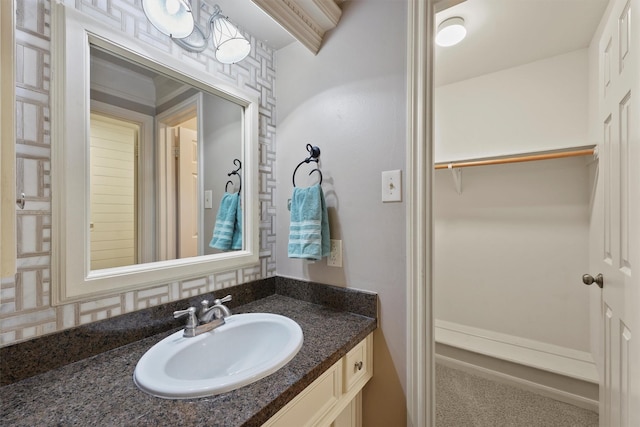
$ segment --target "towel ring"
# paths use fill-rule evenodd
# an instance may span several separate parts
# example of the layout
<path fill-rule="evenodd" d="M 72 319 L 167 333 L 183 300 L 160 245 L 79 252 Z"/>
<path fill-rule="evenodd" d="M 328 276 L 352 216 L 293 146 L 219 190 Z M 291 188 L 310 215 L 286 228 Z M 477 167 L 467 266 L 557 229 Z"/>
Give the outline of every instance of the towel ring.
<path fill-rule="evenodd" d="M 299 163 L 296 167 L 293 172 L 292 179 L 293 187 L 296 187 L 295 180 L 295 175 L 299 167 L 304 163 L 316 162 L 317 165 L 319 161 L 320 151 L 319 147 L 310 145 L 312 144 L 307 144 L 306 149 L 310 155 L 305 159 Z M 320 176 L 320 180 L 319 184 L 322 184 L 323 177 L 320 169 L 316 168 L 309 172 L 309 177 L 313 172 L 317 172 Z"/>
<path fill-rule="evenodd" d="M 238 192 L 239 194 L 242 188 L 242 178 L 240 174 L 238 173 L 240 170 L 242 165 L 240 160 L 236 158 L 233 162 L 237 167 L 238 168 L 228 173 L 229 178 L 232 175 L 237 175 L 239 180 L 239 187 Z M 227 188 L 229 184 L 234 184 L 232 180 L 228 180 L 225 185 L 225 192 L 227 192 Z"/>

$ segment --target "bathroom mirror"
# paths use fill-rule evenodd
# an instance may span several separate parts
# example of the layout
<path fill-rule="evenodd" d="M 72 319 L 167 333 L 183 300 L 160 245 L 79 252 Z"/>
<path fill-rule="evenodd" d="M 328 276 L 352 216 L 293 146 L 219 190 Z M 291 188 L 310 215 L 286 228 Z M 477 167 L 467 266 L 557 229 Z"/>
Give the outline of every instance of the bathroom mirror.
<path fill-rule="evenodd" d="M 219 253 L 226 250 L 242 250 L 242 223 L 238 224 L 238 245 L 229 247 L 221 242 L 210 245 L 217 215 L 224 192 L 240 195 L 243 174 L 242 165 L 242 131 L 243 107 L 229 100 L 202 90 L 129 60 L 90 43 L 89 207 L 90 229 L 90 270 L 94 270 Z"/>
<path fill-rule="evenodd" d="M 54 304 L 106 295 L 258 263 L 257 162 L 258 100 L 168 54 L 161 52 L 76 11 L 59 4 L 54 6 L 53 40 L 59 48 L 52 60 L 52 158 L 53 214 L 52 241 L 53 271 L 52 284 Z M 210 247 L 222 198 L 235 199 L 233 246 L 216 244 Z"/>

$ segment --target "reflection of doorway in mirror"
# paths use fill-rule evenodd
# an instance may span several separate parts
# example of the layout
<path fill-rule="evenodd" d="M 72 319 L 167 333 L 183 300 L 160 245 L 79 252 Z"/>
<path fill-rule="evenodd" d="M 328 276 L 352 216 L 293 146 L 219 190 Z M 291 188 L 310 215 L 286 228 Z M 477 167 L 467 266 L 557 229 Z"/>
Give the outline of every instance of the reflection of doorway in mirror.
<path fill-rule="evenodd" d="M 156 115 L 158 157 L 158 217 L 159 221 L 158 236 L 158 252 L 159 260 L 179 259 L 198 256 L 200 223 L 199 208 L 198 158 L 200 148 L 198 144 L 198 116 L 200 96 L 194 96 Z"/>
<path fill-rule="evenodd" d="M 136 180 L 136 153 L 140 130 L 138 125 L 98 114 L 92 112 L 90 126 L 90 238 L 91 270 L 131 265 L 137 264 L 136 213 L 137 209 Z"/>
<path fill-rule="evenodd" d="M 178 127 L 177 132 L 179 147 L 179 159 L 178 186 L 179 238 L 178 257 L 182 258 L 198 256 L 198 159 L 198 148 L 197 133 L 194 129 L 190 129 L 185 127 Z"/>

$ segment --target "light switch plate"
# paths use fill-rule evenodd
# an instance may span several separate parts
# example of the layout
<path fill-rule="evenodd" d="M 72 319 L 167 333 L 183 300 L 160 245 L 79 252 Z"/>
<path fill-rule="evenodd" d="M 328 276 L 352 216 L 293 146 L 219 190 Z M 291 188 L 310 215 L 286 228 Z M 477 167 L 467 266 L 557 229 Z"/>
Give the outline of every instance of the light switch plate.
<path fill-rule="evenodd" d="M 212 209 L 212 190 L 205 190 L 204 195 L 205 195 L 204 200 L 205 209 Z"/>
<path fill-rule="evenodd" d="M 382 171 L 382 202 L 402 202 L 402 191 L 401 170 L 392 170 L 390 171 Z"/>

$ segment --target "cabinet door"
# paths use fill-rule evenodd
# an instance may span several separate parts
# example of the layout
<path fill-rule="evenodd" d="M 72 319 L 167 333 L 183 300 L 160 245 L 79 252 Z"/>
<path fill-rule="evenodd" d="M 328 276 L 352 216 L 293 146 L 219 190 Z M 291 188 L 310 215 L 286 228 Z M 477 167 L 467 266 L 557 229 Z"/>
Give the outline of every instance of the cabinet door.
<path fill-rule="evenodd" d="M 316 425 L 319 419 L 333 408 L 341 395 L 342 359 L 335 364 L 326 372 L 268 421 L 262 427 L 290 427 L 294 426 L 299 427 Z"/>
<path fill-rule="evenodd" d="M 362 403 L 361 390 L 372 376 L 373 364 L 373 334 L 369 334 L 364 340 L 359 343 L 350 351 L 270 419 L 261 427 L 362 427 Z"/>
<path fill-rule="evenodd" d="M 361 392 L 356 395 L 356 396 L 338 416 L 332 424 L 331 427 L 362 427 L 362 407 Z"/>

